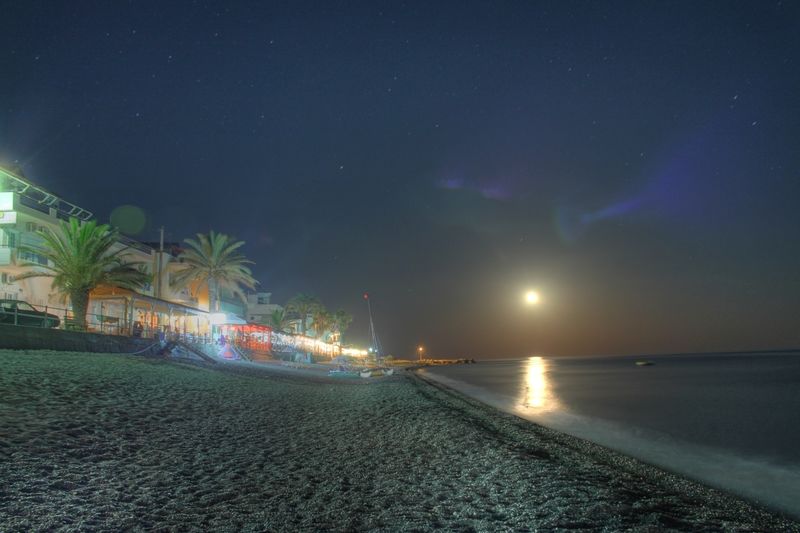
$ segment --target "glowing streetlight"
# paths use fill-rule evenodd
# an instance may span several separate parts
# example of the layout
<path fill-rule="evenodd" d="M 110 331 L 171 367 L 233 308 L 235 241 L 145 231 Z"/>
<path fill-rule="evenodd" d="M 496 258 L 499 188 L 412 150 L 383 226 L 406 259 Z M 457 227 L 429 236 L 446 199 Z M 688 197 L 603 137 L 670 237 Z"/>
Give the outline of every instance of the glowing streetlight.
<path fill-rule="evenodd" d="M 540 299 L 539 294 L 535 291 L 528 291 L 525 295 L 525 302 L 530 305 L 534 305 L 539 303 Z"/>
<path fill-rule="evenodd" d="M 421 363 L 423 353 L 424 351 L 424 347 L 420 345 L 417 349 L 419 356 L 419 360 Z"/>

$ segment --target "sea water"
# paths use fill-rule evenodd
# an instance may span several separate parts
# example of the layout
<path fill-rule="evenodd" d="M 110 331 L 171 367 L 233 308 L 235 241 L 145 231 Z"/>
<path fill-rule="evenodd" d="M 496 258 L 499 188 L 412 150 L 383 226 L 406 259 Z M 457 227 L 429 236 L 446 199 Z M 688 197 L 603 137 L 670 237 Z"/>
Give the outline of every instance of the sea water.
<path fill-rule="evenodd" d="M 594 442 L 705 483 L 737 494 L 800 517 L 800 351 L 738 354 L 703 354 L 636 357 L 558 357 L 538 356 L 512 360 L 482 361 L 475 365 L 435 366 L 424 371 L 425 375 L 495 407 L 548 427 Z M 644 359 L 654 364 L 649 366 L 635 365 Z"/>

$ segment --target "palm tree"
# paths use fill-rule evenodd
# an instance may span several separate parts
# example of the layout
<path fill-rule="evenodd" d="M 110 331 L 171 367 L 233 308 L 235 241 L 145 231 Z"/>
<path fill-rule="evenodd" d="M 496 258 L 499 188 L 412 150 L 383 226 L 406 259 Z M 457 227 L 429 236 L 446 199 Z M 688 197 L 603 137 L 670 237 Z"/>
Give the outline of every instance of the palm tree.
<path fill-rule="evenodd" d="M 312 311 L 312 326 L 318 339 L 322 339 L 326 331 L 330 329 L 332 322 L 332 314 L 327 311 L 322 305 L 320 305 Z"/>
<path fill-rule="evenodd" d="M 253 263 L 236 251 L 244 245 L 244 241 L 235 241 L 226 235 L 210 231 L 209 235 L 197 234 L 197 240 L 189 238 L 183 241 L 189 246 L 179 256 L 179 260 L 184 266 L 174 274 L 172 282 L 173 288 L 180 289 L 191 286 L 195 289 L 204 285 L 208 287 L 210 310 L 220 311 L 220 293 L 225 288 L 246 303 L 246 297 L 241 287 L 254 289 L 257 282 L 252 276 L 251 270 L 245 265 Z"/>
<path fill-rule="evenodd" d="M 352 315 L 341 309 L 332 314 L 331 325 L 332 330 L 338 334 L 340 344 L 341 344 L 344 333 L 351 323 L 353 319 Z"/>
<path fill-rule="evenodd" d="M 291 311 L 299 315 L 301 322 L 301 329 L 300 334 L 305 335 L 307 328 L 307 315 L 312 312 L 321 305 L 320 301 L 315 297 L 311 295 L 299 293 L 288 301 L 286 308 Z"/>
<path fill-rule="evenodd" d="M 269 326 L 273 328 L 276 332 L 285 332 L 289 329 L 290 325 L 290 318 L 287 312 L 283 309 L 275 309 L 269 317 Z"/>
<path fill-rule="evenodd" d="M 75 218 L 70 218 L 69 223 L 61 221 L 59 231 L 43 228 L 37 232 L 44 241 L 44 249 L 20 246 L 20 250 L 42 256 L 48 260 L 48 264 L 27 263 L 22 266 L 40 268 L 45 270 L 31 270 L 16 276 L 16 280 L 37 277 L 52 277 L 52 286 L 71 301 L 76 328 L 85 329 L 87 308 L 91 291 L 101 285 L 108 285 L 131 289 L 140 288 L 149 281 L 150 275 L 140 269 L 141 263 L 125 261 L 125 253 L 128 248 L 123 247 L 115 251 L 110 251 L 118 242 L 118 232 L 107 225 L 97 225 L 96 221 L 81 223 Z"/>

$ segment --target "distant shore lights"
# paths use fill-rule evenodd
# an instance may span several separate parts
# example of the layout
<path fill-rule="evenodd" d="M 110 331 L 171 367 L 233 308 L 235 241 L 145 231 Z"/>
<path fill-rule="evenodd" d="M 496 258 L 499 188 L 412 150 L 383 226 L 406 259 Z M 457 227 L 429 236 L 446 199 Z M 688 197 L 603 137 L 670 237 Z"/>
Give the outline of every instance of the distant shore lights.
<path fill-rule="evenodd" d="M 369 354 L 368 350 L 353 348 L 342 348 L 342 355 L 345 355 L 357 357 L 365 357 Z"/>

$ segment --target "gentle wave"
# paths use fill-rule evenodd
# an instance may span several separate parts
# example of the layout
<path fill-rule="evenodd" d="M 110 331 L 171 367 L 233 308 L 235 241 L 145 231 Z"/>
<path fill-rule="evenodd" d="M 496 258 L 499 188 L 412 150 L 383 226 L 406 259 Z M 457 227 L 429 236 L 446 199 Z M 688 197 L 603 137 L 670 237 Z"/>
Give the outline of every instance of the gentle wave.
<path fill-rule="evenodd" d="M 678 420 L 683 414 L 697 417 L 697 413 L 668 412 L 659 406 L 682 407 L 669 394 L 687 395 L 687 387 L 721 389 L 724 393 L 716 392 L 723 403 L 727 395 L 736 395 L 736 390 L 719 385 L 738 376 L 741 364 L 766 366 L 776 362 L 737 360 L 731 365 L 723 358 L 714 359 L 716 375 L 707 379 L 698 377 L 697 368 L 706 368 L 697 357 L 684 356 L 677 366 L 664 365 L 668 383 L 694 371 L 694 379 L 689 386 L 685 382 L 662 389 L 657 403 L 650 397 L 648 406 L 658 418 L 657 429 L 641 425 L 641 417 L 627 420 L 615 411 L 616 419 L 588 415 L 580 412 L 588 401 L 594 404 L 588 411 L 603 412 L 596 406 L 603 403 L 604 387 L 623 386 L 635 375 L 631 358 L 609 358 L 590 360 L 555 361 L 551 358 L 538 357 L 515 361 L 489 362 L 458 367 L 433 367 L 424 371 L 427 376 L 451 388 L 503 411 L 514 414 L 550 428 L 591 441 L 647 462 L 796 516 L 800 516 L 800 459 L 800 450 L 794 450 L 797 441 L 791 432 L 798 429 L 793 423 L 796 413 L 788 413 L 785 439 L 780 454 L 737 445 L 737 436 L 744 441 L 749 427 L 736 425 L 737 413 L 721 412 L 714 423 L 734 425 L 727 429 L 732 439 L 727 446 L 708 446 L 704 429 L 696 429 L 693 436 Z M 748 390 L 740 394 L 761 394 L 761 389 L 780 389 L 781 398 L 799 399 L 791 378 L 781 381 L 763 379 L 763 373 L 757 391 Z M 586 384 L 586 375 L 598 389 L 584 389 L 578 402 L 564 390 Z M 786 375 L 782 367 L 769 369 L 774 373 Z M 791 370 L 800 359 L 791 359 Z M 774 407 L 791 409 L 791 404 Z M 759 375 L 752 368 L 747 375 Z M 782 356 L 781 364 L 785 365 L 787 356 Z M 710 409 L 699 416 L 710 416 Z M 646 368 L 638 371 L 649 372 L 654 369 Z M 637 394 L 634 386 L 629 394 Z M 591 398 L 594 390 L 599 397 Z M 657 357 L 658 366 L 664 362 Z M 642 386 L 651 386 L 646 380 Z"/>

